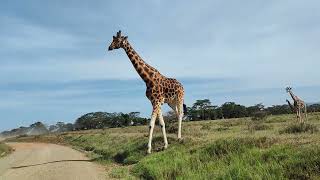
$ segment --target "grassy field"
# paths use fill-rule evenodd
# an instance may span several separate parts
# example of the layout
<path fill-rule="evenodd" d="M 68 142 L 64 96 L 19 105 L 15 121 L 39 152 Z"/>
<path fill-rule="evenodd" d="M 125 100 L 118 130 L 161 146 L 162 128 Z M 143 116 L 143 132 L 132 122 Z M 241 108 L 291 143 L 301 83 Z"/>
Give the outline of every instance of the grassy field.
<path fill-rule="evenodd" d="M 297 125 L 293 115 L 270 116 L 266 120 L 254 122 L 249 118 L 232 119 L 211 121 L 183 122 L 183 141 L 178 142 L 176 136 L 176 124 L 168 125 L 168 133 L 169 148 L 162 152 L 163 140 L 159 126 L 156 128 L 153 146 L 153 152 L 150 156 L 146 154 L 148 127 L 144 126 L 74 132 L 42 136 L 20 137 L 11 141 L 35 141 L 65 144 L 86 152 L 98 162 L 104 164 L 109 178 L 120 179 L 223 179 L 320 179 L 320 134 L 318 130 L 320 126 L 320 113 L 309 114 L 307 125 Z"/>
<path fill-rule="evenodd" d="M 11 148 L 5 144 L 0 142 L 0 158 L 10 153 L 11 152 Z"/>

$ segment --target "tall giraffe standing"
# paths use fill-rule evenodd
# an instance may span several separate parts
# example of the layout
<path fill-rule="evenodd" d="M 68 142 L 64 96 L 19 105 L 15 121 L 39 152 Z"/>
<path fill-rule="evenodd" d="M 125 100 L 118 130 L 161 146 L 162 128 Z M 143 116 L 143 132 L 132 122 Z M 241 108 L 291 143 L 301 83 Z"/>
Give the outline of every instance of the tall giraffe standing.
<path fill-rule="evenodd" d="M 298 122 L 303 123 L 305 119 L 306 121 L 307 119 L 307 109 L 306 105 L 303 100 L 300 99 L 300 98 L 293 94 L 292 89 L 291 87 L 287 87 L 286 89 L 287 93 L 289 93 L 294 102 L 293 105 L 291 104 L 289 100 L 286 100 L 288 103 L 292 111 L 294 111 L 296 113 Z M 301 115 L 303 112 L 304 114 L 304 120 Z"/>
<path fill-rule="evenodd" d="M 175 79 L 165 77 L 157 70 L 143 61 L 143 60 L 128 42 L 127 36 L 122 36 L 120 30 L 115 37 L 113 35 L 113 40 L 108 49 L 110 51 L 116 49 L 123 48 L 133 65 L 137 72 L 146 84 L 146 97 L 150 100 L 153 107 L 149 129 L 148 153 L 151 153 L 151 147 L 153 132 L 155 124 L 156 119 L 159 118 L 159 120 L 163 135 L 164 139 L 164 150 L 168 147 L 167 137 L 166 136 L 165 123 L 162 114 L 161 110 L 161 106 L 166 103 L 173 109 L 177 116 L 178 120 L 178 139 L 181 139 L 181 125 L 184 112 L 186 109 L 186 105 L 182 103 L 184 103 L 184 90 L 182 84 Z"/>

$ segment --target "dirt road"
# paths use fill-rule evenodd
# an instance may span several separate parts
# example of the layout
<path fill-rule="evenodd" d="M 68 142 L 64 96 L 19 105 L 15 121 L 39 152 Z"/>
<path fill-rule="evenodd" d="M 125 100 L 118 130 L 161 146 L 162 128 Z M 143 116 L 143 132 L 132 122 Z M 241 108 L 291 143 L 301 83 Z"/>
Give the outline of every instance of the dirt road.
<path fill-rule="evenodd" d="M 53 144 L 35 143 L 10 143 L 8 144 L 16 150 L 10 155 L 0 159 L 0 180 L 83 180 L 95 180 L 106 179 L 104 175 L 104 169 L 93 163 L 83 154 L 68 147 Z"/>

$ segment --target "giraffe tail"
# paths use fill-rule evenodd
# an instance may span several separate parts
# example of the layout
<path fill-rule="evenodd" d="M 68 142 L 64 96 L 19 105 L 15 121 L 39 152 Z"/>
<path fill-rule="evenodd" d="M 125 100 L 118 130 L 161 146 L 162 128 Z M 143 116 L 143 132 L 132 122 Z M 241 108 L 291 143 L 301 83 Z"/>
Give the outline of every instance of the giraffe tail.
<path fill-rule="evenodd" d="M 183 113 L 186 114 L 187 114 L 187 108 L 186 104 L 183 104 Z"/>

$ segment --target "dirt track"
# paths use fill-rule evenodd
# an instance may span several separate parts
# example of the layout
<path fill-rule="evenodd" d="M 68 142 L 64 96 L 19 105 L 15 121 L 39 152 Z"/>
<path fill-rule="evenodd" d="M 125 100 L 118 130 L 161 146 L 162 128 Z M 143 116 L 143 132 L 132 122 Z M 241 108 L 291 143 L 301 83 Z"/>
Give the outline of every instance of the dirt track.
<path fill-rule="evenodd" d="M 9 156 L 0 159 L 0 180 L 70 180 L 96 180 L 105 179 L 104 173 L 104 169 L 93 163 L 83 154 L 68 147 L 51 144 L 35 143 L 10 143 L 8 144 L 16 150 Z"/>

